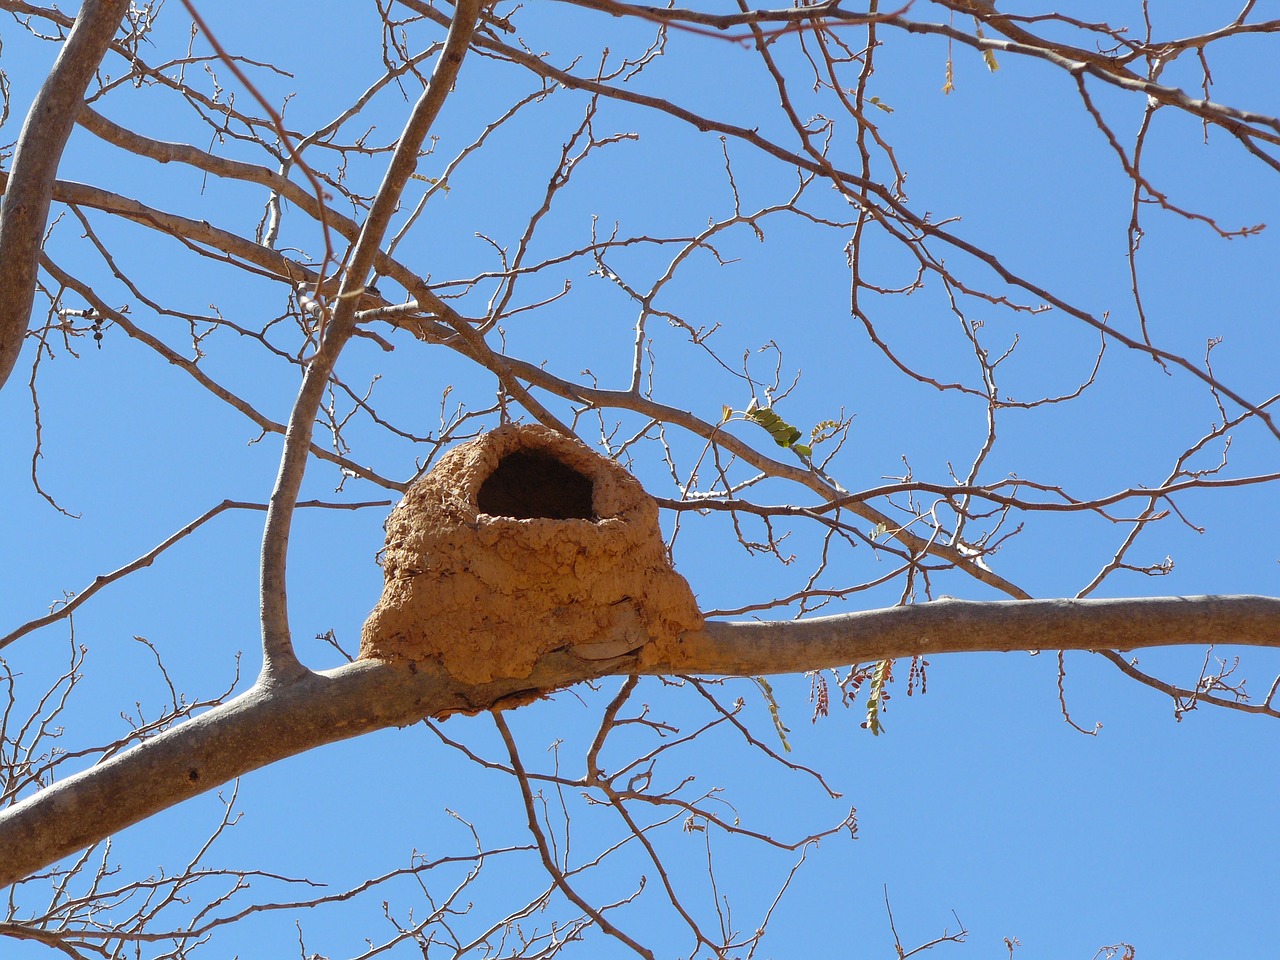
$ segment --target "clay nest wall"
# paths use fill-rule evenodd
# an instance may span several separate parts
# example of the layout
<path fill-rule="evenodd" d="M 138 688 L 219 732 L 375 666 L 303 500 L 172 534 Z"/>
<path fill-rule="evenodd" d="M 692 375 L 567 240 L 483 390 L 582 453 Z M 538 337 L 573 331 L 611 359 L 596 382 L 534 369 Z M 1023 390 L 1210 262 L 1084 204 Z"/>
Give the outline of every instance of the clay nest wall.
<path fill-rule="evenodd" d="M 672 569 L 660 531 L 657 504 L 624 469 L 578 442 L 539 426 L 504 426 L 449 451 L 430 472 L 413 484 L 387 521 L 383 595 L 364 626 L 360 656 L 399 662 L 438 660 L 457 679 L 469 683 L 528 676 L 539 657 L 565 647 L 586 659 L 604 659 L 637 649 L 643 663 L 678 661 L 682 633 L 702 627 L 703 620 L 687 582 Z"/>

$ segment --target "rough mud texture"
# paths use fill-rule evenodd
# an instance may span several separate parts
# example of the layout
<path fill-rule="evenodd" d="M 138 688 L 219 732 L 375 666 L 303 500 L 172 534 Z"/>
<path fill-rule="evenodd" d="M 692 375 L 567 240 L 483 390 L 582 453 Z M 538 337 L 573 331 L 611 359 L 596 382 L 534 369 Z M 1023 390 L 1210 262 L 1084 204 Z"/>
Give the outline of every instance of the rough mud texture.
<path fill-rule="evenodd" d="M 586 659 L 606 659 L 637 648 L 643 663 L 679 662 L 680 635 L 704 623 L 687 582 L 671 569 L 659 528 L 657 505 L 625 470 L 576 441 L 539 426 L 505 426 L 454 449 L 410 489 L 387 521 L 384 594 L 364 625 L 360 657 L 402 662 L 439 660 L 455 678 L 468 683 L 527 676 L 540 656 L 566 647 Z"/>

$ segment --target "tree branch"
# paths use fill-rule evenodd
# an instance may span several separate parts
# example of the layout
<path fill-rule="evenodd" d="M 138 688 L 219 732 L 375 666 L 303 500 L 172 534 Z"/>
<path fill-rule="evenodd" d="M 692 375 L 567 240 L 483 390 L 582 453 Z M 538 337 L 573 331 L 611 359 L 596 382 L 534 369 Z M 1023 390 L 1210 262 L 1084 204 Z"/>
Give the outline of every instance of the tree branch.
<path fill-rule="evenodd" d="M 430 717 L 528 702 L 531 696 L 601 676 L 666 673 L 750 675 L 800 672 L 892 658 L 960 652 L 1133 649 L 1165 645 L 1226 644 L 1280 647 L 1280 599 L 1253 595 L 1100 600 L 1057 600 L 977 602 L 948 599 L 918 605 L 787 622 L 713 622 L 683 637 L 681 661 L 638 666 L 635 653 L 603 661 L 585 661 L 564 650 L 544 656 L 529 677 L 504 679 L 477 686 L 461 684 L 430 660 L 409 668 L 366 659 L 324 673 L 304 674 L 288 685 L 261 683 L 236 699 L 158 735 L 135 748 L 47 788 L 0 813 L 0 889 L 153 814 L 250 771 L 316 747 L 391 726 L 402 726 Z"/>
<path fill-rule="evenodd" d="M 131 322 L 127 316 L 111 307 L 95 293 L 93 288 L 65 272 L 47 257 L 42 256 L 41 264 L 58 282 L 75 291 L 93 306 L 98 315 L 117 325 L 129 336 L 146 345 L 169 363 L 185 372 L 210 393 L 245 416 L 265 433 L 285 434 L 285 426 L 266 417 L 250 404 L 207 375 L 197 361 L 186 358 L 160 340 Z M 404 491 L 406 484 L 381 476 L 362 464 L 312 443 L 310 449 L 315 457 L 351 471 L 355 475 L 390 490 Z"/>
<path fill-rule="evenodd" d="M 1280 647 L 1280 598 L 1244 595 L 1121 599 L 1056 599 L 1013 601 L 970 601 L 947 598 L 926 603 L 801 620 L 762 622 L 708 622 L 702 631 L 683 635 L 683 658 L 678 662 L 652 664 L 643 672 L 661 674 L 674 672 L 752 675 L 798 672 L 905 657 L 968 652 L 1010 652 L 1022 650 L 1126 650 L 1158 646 L 1227 644 Z"/>
<path fill-rule="evenodd" d="M 459 0 L 444 46 L 427 87 L 413 109 L 368 216 L 353 247 L 335 306 L 316 355 L 309 365 L 289 419 L 279 473 L 270 498 L 263 539 L 261 569 L 261 612 L 264 678 L 295 676 L 304 671 L 291 644 L 287 610 L 286 565 L 291 520 L 309 457 L 316 413 L 340 352 L 355 330 L 356 302 L 379 253 L 381 242 L 406 184 L 416 168 L 421 147 L 454 84 L 478 18 L 482 0 Z"/>
<path fill-rule="evenodd" d="M 194 532 L 205 523 L 227 510 L 245 510 L 266 511 L 266 504 L 243 502 L 225 499 L 134 560 L 107 574 L 100 574 L 84 589 L 58 605 L 47 614 L 29 621 L 0 637 L 0 650 L 27 634 L 67 618 L 104 587 L 152 564 L 159 555 Z M 354 510 L 375 506 L 391 506 L 390 501 L 332 503 L 313 500 L 299 503 L 297 507 L 310 507 L 343 510 Z"/>
<path fill-rule="evenodd" d="M 89 83 L 98 68 L 129 4 L 123 0 L 86 0 L 55 63 L 31 106 L 18 141 L 0 215 L 0 389 L 8 378 L 19 355 L 32 308 L 41 247 L 50 205 L 50 195 L 59 162 Z"/>
<path fill-rule="evenodd" d="M 387 727 L 408 725 L 428 716 L 481 709 L 530 689 L 552 689 L 573 680 L 608 672 L 608 665 L 586 664 L 564 653 L 550 655 L 528 678 L 500 680 L 478 688 L 461 685 L 436 664 L 421 663 L 413 670 L 379 661 L 357 661 L 331 671 L 301 674 L 289 684 L 259 683 L 239 697 L 152 738 L 133 749 L 58 782 L 0 813 L 0 889 L 131 825 L 248 772 L 323 745 Z"/>

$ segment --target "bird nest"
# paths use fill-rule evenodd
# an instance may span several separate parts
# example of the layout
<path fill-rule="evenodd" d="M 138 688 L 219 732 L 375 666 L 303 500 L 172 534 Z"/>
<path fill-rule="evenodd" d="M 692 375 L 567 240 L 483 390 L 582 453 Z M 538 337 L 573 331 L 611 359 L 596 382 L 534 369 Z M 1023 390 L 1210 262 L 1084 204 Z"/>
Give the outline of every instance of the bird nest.
<path fill-rule="evenodd" d="M 457 680 L 472 683 L 528 676 L 541 656 L 566 649 L 584 659 L 599 660 L 635 654 L 638 664 L 676 661 L 682 633 L 702 627 L 703 620 L 687 582 L 673 570 L 659 529 L 657 504 L 625 469 L 579 442 L 539 426 L 504 426 L 449 451 L 432 470 L 413 484 L 387 521 L 383 595 L 364 625 L 360 657 L 408 663 L 435 659 Z"/>

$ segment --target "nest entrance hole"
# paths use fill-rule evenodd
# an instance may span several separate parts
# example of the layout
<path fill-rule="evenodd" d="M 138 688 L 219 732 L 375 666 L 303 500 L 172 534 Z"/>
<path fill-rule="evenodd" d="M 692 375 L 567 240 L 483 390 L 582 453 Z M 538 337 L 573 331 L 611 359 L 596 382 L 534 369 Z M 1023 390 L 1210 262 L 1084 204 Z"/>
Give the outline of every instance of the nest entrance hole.
<path fill-rule="evenodd" d="M 477 507 L 482 512 L 494 516 L 521 519 L 595 519 L 592 506 L 593 492 L 592 480 L 551 455 L 540 451 L 517 450 L 503 457 L 494 471 L 481 485 L 477 494 Z"/>

